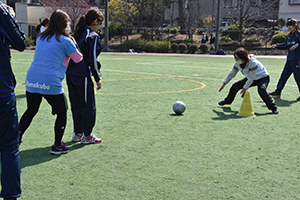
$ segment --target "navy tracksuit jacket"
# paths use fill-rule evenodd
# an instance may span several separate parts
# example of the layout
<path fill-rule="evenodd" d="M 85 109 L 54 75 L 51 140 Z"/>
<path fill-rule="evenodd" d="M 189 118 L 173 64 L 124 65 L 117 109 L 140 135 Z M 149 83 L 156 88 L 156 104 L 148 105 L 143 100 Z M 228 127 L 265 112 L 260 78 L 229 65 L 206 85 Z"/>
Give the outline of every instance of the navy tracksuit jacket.
<path fill-rule="evenodd" d="M 76 64 L 72 61 L 70 61 L 66 74 L 67 82 L 70 101 L 73 118 L 74 127 L 74 131 L 76 134 L 80 133 L 84 133 L 86 137 L 90 135 L 95 124 L 96 116 L 96 109 L 94 91 L 94 85 L 91 78 L 92 75 L 97 83 L 101 79 L 101 75 L 100 71 L 101 65 L 97 57 L 101 52 L 101 43 L 102 35 L 99 35 L 92 30 L 93 29 L 87 27 L 84 33 L 76 40 L 78 44 L 80 50 L 83 55 L 83 63 Z"/>
<path fill-rule="evenodd" d="M 12 69 L 10 59 L 10 52 L 9 45 L 13 48 L 19 51 L 24 51 L 26 44 L 26 38 L 17 21 L 9 12 L 6 6 L 0 1 L 0 142 L 1 164 L 1 190 L 0 197 L 6 198 L 15 197 L 20 197 L 21 193 L 20 180 L 20 173 L 21 169 L 19 149 L 19 132 L 18 117 L 16 107 L 16 99 L 14 91 L 16 83 Z"/>

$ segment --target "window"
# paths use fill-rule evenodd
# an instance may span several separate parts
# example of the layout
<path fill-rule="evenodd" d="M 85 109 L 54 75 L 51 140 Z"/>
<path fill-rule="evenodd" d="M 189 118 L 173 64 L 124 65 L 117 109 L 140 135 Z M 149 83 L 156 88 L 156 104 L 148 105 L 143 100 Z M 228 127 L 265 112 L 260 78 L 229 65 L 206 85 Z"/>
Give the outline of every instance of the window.
<path fill-rule="evenodd" d="M 224 4 L 225 2 L 225 7 L 237 7 L 237 1 L 235 0 L 225 0 Z"/>
<path fill-rule="evenodd" d="M 300 0 L 289 0 L 289 5 L 295 5 L 300 4 Z"/>

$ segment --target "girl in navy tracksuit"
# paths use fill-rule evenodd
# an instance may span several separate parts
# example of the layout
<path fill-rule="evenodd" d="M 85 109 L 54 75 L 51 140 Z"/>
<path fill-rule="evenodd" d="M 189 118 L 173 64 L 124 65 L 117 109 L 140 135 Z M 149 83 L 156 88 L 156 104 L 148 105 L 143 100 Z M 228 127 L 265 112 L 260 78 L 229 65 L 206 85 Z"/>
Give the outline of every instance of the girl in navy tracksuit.
<path fill-rule="evenodd" d="M 275 44 L 271 47 L 275 47 L 279 49 L 288 49 L 288 51 L 287 60 L 283 70 L 280 78 L 277 84 L 277 88 L 274 92 L 270 93 L 271 96 L 276 97 L 280 97 L 283 89 L 288 79 L 292 73 L 294 74 L 294 78 L 297 84 L 299 92 L 300 92 L 300 70 L 299 66 L 300 56 L 300 33 L 298 29 L 299 29 L 297 22 L 297 20 L 293 19 L 291 19 L 287 21 L 286 25 L 288 29 L 290 32 L 287 37 L 285 43 L 277 44 Z M 296 99 L 300 101 L 300 97 Z"/>
<path fill-rule="evenodd" d="M 92 75 L 97 85 L 97 90 L 101 89 L 101 75 L 100 71 L 101 65 L 97 58 L 97 57 L 101 52 L 101 44 L 100 42 L 102 38 L 95 32 L 99 29 L 104 18 L 101 12 L 92 8 L 85 15 L 81 17 L 75 29 L 73 36 L 77 42 L 80 49 L 83 55 L 83 63 L 79 64 L 72 62 L 68 66 L 66 78 L 68 87 L 74 126 L 74 131 L 72 139 L 75 142 L 81 141 L 82 144 L 91 144 L 100 143 L 101 139 L 96 137 L 92 132 L 96 118 L 96 109 L 94 91 L 94 85 L 90 75 Z"/>

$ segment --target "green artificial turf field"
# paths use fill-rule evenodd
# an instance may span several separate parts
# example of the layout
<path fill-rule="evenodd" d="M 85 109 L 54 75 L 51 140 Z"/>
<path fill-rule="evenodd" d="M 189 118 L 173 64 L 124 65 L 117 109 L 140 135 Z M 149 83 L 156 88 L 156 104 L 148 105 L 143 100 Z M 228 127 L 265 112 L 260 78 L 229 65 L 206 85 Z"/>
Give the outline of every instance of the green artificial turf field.
<path fill-rule="evenodd" d="M 86 145 L 71 142 L 73 125 L 71 113 L 68 109 L 68 119 L 66 131 L 63 140 L 70 148 L 70 152 L 63 155 L 49 155 L 54 136 L 53 130 L 55 117 L 51 115 L 51 108 L 44 100 L 40 109 L 23 138 L 23 143 L 20 147 L 22 170 L 21 178 L 22 186 L 22 199 L 55 199 L 59 200 L 70 199 L 86 199 L 90 200 L 107 199 L 248 199 L 300 199 L 300 156 L 299 118 L 300 102 L 295 101 L 300 94 L 292 76 L 289 80 L 280 99 L 275 99 L 279 111 L 279 115 L 272 115 L 260 98 L 255 87 L 249 89 L 255 117 L 237 117 L 242 101 L 239 93 L 231 106 L 220 107 L 217 103 L 225 98 L 232 83 L 243 77 L 240 72 L 222 91 L 218 92 L 223 80 L 234 64 L 234 57 L 185 57 L 129 55 L 112 55 L 104 54 L 99 57 L 102 65 L 102 89 L 96 93 L 97 111 L 97 121 L 93 132 L 104 141 L 100 144 Z M 33 53 L 12 53 L 12 63 L 18 84 L 16 90 L 18 112 L 20 118 L 26 108 L 25 79 L 27 70 L 33 58 Z M 274 91 L 286 59 L 259 58 L 270 74 L 271 80 L 268 91 Z M 179 100 L 185 102 L 187 107 L 183 115 L 175 115 L 172 109 L 173 103 Z M 64 86 L 67 94 L 66 82 Z"/>

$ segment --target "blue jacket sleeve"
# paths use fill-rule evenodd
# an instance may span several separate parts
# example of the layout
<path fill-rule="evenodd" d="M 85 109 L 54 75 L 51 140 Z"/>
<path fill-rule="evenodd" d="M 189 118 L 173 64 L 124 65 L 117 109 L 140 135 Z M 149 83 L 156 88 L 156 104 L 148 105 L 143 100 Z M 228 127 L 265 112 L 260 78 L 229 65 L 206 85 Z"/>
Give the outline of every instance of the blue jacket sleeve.
<path fill-rule="evenodd" d="M 5 5 L 1 2 L 0 3 L 0 35 L 3 36 L 8 43 L 9 44 L 15 49 L 19 51 L 23 51 L 25 49 L 26 45 L 26 37 L 23 32 L 15 18 L 9 13 Z"/>
<path fill-rule="evenodd" d="M 95 36 L 93 37 L 89 37 L 88 40 L 88 47 L 87 45 L 88 52 L 88 56 L 86 61 L 88 66 L 90 67 L 92 74 L 96 82 L 97 82 L 101 79 L 101 75 L 100 68 L 101 70 L 101 65 L 98 59 L 97 58 L 101 51 L 101 47 L 100 38 L 99 36 Z"/>

